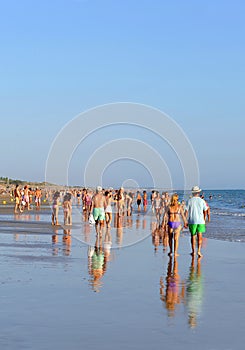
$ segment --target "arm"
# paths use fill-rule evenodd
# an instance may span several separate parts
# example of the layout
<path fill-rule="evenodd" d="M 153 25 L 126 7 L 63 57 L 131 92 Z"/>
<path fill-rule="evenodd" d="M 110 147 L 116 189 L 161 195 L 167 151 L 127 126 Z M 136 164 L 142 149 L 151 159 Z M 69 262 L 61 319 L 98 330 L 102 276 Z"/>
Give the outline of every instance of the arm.
<path fill-rule="evenodd" d="M 93 211 L 94 207 L 94 197 L 92 197 L 92 200 L 90 208 L 90 215 Z"/>
<path fill-rule="evenodd" d="M 168 206 L 165 211 L 164 214 L 163 220 L 165 224 L 166 223 L 168 222 L 169 214 L 169 206 Z"/>
<path fill-rule="evenodd" d="M 104 204 L 103 202 L 104 206 L 104 208 L 105 210 L 108 204 L 107 199 L 105 196 L 103 199 Z"/>
<path fill-rule="evenodd" d="M 188 225 L 184 212 L 182 207 L 180 205 L 180 213 L 184 223 L 184 227 L 187 228 L 188 226 Z"/>

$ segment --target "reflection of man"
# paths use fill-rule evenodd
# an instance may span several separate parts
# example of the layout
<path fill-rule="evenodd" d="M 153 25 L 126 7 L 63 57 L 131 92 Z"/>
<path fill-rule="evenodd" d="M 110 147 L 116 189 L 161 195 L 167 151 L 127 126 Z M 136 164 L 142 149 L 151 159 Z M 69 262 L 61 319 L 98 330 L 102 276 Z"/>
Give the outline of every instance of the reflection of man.
<path fill-rule="evenodd" d="M 187 210 L 189 230 L 191 234 L 192 255 L 195 255 L 196 243 L 196 237 L 197 235 L 198 254 L 200 257 L 202 256 L 201 251 L 202 239 L 202 235 L 206 230 L 205 224 L 204 213 L 207 209 L 206 203 L 203 199 L 199 197 L 199 195 L 201 191 L 198 186 L 193 186 L 192 191 L 193 197 L 188 201 Z"/>
<path fill-rule="evenodd" d="M 102 284 L 101 279 L 103 275 L 105 272 L 106 266 L 105 261 L 105 257 L 102 246 L 102 235 L 98 233 L 97 232 L 96 239 L 96 240 L 94 248 L 90 247 L 88 253 L 88 266 L 89 272 L 92 278 L 90 282 L 92 287 L 95 292 L 99 292 Z"/>
<path fill-rule="evenodd" d="M 201 258 L 198 258 L 197 262 L 196 271 L 195 270 L 195 262 L 194 257 L 193 255 L 190 269 L 190 273 L 186 288 L 186 297 L 187 303 L 186 303 L 188 310 L 188 314 L 189 318 L 188 322 L 191 328 L 192 328 L 196 327 L 197 323 L 197 317 L 200 313 L 201 311 L 201 307 L 203 299 L 203 286 L 201 272 Z"/>
<path fill-rule="evenodd" d="M 168 265 L 168 269 L 166 279 L 166 287 L 161 276 L 160 281 L 160 296 L 161 300 L 165 303 L 165 306 L 168 312 L 168 317 L 173 317 L 175 311 L 176 305 L 182 303 L 180 302 L 184 300 L 184 286 L 182 285 L 180 289 L 180 277 L 178 273 L 178 264 L 177 257 L 174 258 L 174 262 L 172 265 L 172 256 L 170 256 Z M 164 287 L 165 287 L 165 294 L 164 291 Z"/>

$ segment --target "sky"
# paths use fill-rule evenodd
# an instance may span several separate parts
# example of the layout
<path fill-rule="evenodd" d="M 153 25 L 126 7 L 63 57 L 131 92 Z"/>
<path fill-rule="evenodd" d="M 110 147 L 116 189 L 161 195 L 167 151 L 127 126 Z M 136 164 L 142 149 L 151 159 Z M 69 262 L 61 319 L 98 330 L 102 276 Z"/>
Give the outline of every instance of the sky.
<path fill-rule="evenodd" d="M 121 102 L 129 102 L 145 105 L 161 111 L 177 123 L 192 145 L 198 161 L 200 177 L 199 186 L 208 189 L 228 189 L 245 188 L 244 152 L 245 148 L 245 83 L 245 1 L 207 0 L 203 1 L 189 0 L 156 1 L 140 0 L 44 0 L 40 1 L 30 0 L 0 1 L 0 116 L 1 120 L 0 155 L 0 176 L 31 181 L 44 181 L 50 148 L 61 131 L 78 115 L 98 106 Z M 168 167 L 174 188 L 181 188 L 184 182 L 181 162 L 170 147 L 146 130 L 137 130 L 131 125 L 113 125 L 102 130 L 95 130 L 73 151 L 68 171 L 69 185 L 83 185 L 83 175 L 88 161 L 95 151 L 111 140 L 131 138 L 150 146 L 163 158 Z M 115 157 L 114 161 L 105 165 L 105 170 L 101 176 L 103 185 L 116 187 L 128 183 L 150 188 L 154 183 L 147 159 L 144 164 L 136 158 L 132 159 L 129 148 L 128 158 L 122 159 Z M 67 142 L 71 141 L 73 135 L 68 135 Z M 163 174 L 163 189 L 165 179 Z"/>

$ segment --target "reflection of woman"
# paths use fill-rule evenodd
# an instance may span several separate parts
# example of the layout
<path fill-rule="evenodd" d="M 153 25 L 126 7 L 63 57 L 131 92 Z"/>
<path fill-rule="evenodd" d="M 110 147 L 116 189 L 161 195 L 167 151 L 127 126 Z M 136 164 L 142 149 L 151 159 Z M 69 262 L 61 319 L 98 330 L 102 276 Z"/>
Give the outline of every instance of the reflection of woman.
<path fill-rule="evenodd" d="M 173 235 L 174 237 L 174 256 L 178 256 L 179 234 L 180 236 L 181 227 L 180 216 L 181 216 L 184 222 L 184 226 L 187 227 L 187 222 L 185 217 L 184 214 L 182 206 L 178 203 L 178 196 L 177 194 L 173 194 L 169 205 L 167 209 L 165 214 L 168 218 L 168 224 L 169 246 L 170 250 L 168 255 L 172 255 L 173 251 Z"/>
<path fill-rule="evenodd" d="M 69 254 L 70 256 L 71 248 L 71 231 L 69 230 L 64 230 L 63 239 L 63 243 L 64 247 L 63 251 L 64 255 L 68 256 Z"/>
<path fill-rule="evenodd" d="M 172 265 L 172 257 L 169 258 L 168 269 L 166 279 L 166 286 L 164 286 L 163 278 L 161 276 L 160 281 L 160 296 L 161 300 L 165 303 L 165 306 L 168 312 L 168 317 L 172 317 L 174 316 L 174 312 L 177 304 L 180 304 L 184 299 L 184 287 L 183 285 L 180 289 L 180 277 L 178 273 L 178 265 L 177 258 L 174 259 L 174 263 Z M 165 292 L 164 294 L 164 290 L 165 288 Z"/>
<path fill-rule="evenodd" d="M 197 262 L 196 271 L 195 270 L 195 260 L 193 255 L 190 270 L 190 274 L 187 283 L 186 290 L 186 294 L 188 313 L 189 318 L 188 322 L 191 328 L 192 328 L 196 327 L 197 323 L 197 317 L 200 313 L 201 311 L 201 307 L 203 299 L 203 287 L 201 271 L 201 258 L 198 258 Z"/>

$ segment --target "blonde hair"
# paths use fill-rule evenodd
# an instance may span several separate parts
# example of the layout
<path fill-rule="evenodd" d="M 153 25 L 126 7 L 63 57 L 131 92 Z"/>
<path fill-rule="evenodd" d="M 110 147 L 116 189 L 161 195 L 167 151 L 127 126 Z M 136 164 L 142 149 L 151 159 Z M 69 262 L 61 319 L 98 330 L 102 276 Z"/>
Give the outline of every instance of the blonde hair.
<path fill-rule="evenodd" d="M 178 204 L 178 193 L 177 195 L 176 193 L 172 195 L 170 203 L 170 206 L 176 206 L 174 205 Z"/>

